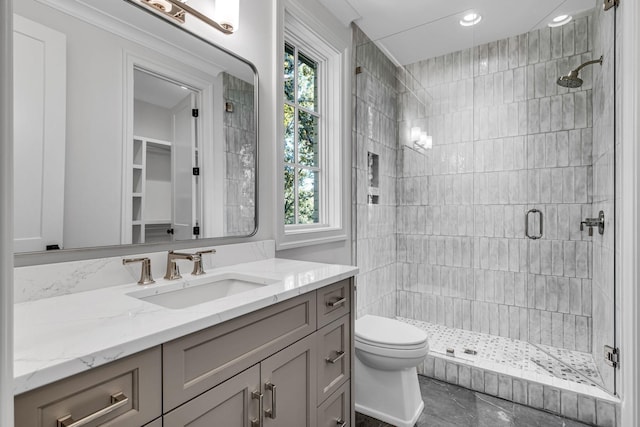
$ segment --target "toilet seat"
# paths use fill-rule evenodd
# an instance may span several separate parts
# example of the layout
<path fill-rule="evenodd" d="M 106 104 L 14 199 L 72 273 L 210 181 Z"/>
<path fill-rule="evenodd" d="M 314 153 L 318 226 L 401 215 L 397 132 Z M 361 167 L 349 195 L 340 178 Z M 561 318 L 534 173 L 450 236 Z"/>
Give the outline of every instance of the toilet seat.
<path fill-rule="evenodd" d="M 424 348 L 424 347 L 428 340 L 426 340 L 420 343 L 407 345 L 395 345 L 387 343 L 383 343 L 372 341 L 367 340 L 356 336 L 354 340 L 357 343 L 363 344 L 372 347 L 384 348 L 385 349 L 402 351 L 405 350 L 412 350 Z"/>
<path fill-rule="evenodd" d="M 423 348 L 427 342 L 427 336 L 426 332 L 411 325 L 396 320 L 377 316 L 365 315 L 355 321 L 355 329 L 354 340 L 361 343 L 369 346 L 400 350 L 410 350 Z"/>

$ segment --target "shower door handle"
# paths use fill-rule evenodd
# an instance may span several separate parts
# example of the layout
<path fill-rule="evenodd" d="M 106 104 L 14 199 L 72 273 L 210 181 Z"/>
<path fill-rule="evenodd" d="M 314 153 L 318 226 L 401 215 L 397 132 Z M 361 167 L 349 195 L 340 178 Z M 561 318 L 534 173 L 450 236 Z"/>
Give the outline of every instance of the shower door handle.
<path fill-rule="evenodd" d="M 543 235 L 543 213 L 539 210 L 534 208 L 529 210 L 525 215 L 525 234 L 528 238 L 533 240 L 540 239 Z M 530 214 L 539 214 L 539 234 L 535 235 L 529 235 L 529 218 Z"/>

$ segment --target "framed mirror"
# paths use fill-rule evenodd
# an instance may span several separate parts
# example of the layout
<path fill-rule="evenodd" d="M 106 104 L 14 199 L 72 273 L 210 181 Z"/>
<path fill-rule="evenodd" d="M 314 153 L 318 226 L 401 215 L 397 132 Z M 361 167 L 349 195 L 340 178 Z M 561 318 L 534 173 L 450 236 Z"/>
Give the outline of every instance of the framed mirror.
<path fill-rule="evenodd" d="M 14 79 L 15 253 L 25 253 L 136 245 L 162 244 L 199 239 L 250 236 L 256 232 L 257 128 L 257 74 L 253 64 L 181 28 L 180 23 L 164 19 L 135 0 L 111 1 L 87 0 L 21 0 L 14 5 Z"/>

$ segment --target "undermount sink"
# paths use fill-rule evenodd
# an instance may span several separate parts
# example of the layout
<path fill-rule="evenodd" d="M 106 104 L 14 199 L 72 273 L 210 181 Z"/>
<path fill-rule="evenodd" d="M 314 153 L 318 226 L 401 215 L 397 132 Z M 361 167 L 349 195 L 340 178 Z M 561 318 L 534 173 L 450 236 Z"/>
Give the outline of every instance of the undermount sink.
<path fill-rule="evenodd" d="M 156 288 L 152 286 L 146 289 L 129 293 L 126 295 L 171 309 L 180 309 L 249 291 L 276 283 L 277 280 L 267 278 L 236 273 L 225 273 L 220 275 L 197 278 L 189 278 L 174 284 L 162 286 Z"/>

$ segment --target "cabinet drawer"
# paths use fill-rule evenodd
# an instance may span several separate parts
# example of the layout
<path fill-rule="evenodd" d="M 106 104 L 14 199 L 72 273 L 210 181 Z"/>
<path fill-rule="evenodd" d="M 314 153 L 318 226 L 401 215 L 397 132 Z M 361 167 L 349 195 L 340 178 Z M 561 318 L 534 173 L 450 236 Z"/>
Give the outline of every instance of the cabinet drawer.
<path fill-rule="evenodd" d="M 161 415 L 161 354 L 160 347 L 154 348 L 71 377 L 20 395 L 15 397 L 15 427 L 57 427 L 57 420 L 70 416 L 76 421 L 90 416 L 103 410 L 104 414 L 86 425 L 90 427 L 97 426 L 139 427 Z"/>
<path fill-rule="evenodd" d="M 317 391 L 318 401 L 318 405 L 322 402 L 338 388 L 346 380 L 350 377 L 351 346 L 350 333 L 350 315 L 346 315 L 317 331 L 318 349 L 319 354 L 318 361 L 318 387 Z"/>
<path fill-rule="evenodd" d="M 180 404 L 202 393 L 300 339 L 314 332 L 316 328 L 316 309 L 315 292 L 309 293 L 170 342 L 163 345 L 163 399 L 165 411 L 171 410 Z"/>
<path fill-rule="evenodd" d="M 318 297 L 317 299 L 318 327 L 321 327 L 341 317 L 350 311 L 351 300 L 350 287 L 350 279 L 346 279 L 332 285 L 322 288 L 317 291 Z"/>
<path fill-rule="evenodd" d="M 351 410 L 350 387 L 350 381 L 347 381 L 318 408 L 318 418 L 317 427 L 348 427 L 352 424 L 350 422 Z"/>

